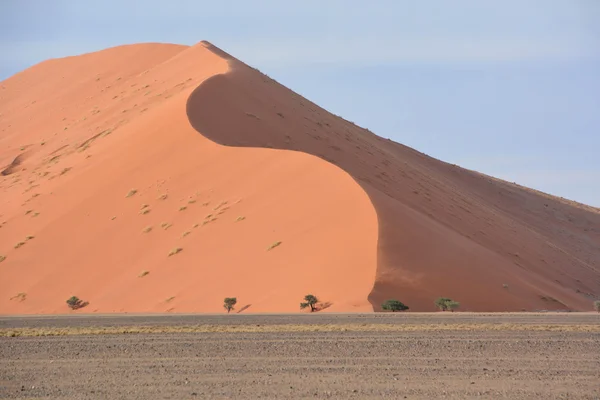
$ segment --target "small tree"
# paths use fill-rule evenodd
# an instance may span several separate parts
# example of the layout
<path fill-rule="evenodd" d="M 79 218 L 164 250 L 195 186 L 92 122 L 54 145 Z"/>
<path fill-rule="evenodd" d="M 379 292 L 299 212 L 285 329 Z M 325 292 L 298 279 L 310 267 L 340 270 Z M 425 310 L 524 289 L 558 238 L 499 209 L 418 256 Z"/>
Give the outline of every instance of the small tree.
<path fill-rule="evenodd" d="M 316 310 L 316 305 L 318 302 L 318 298 L 311 294 L 309 294 L 304 297 L 305 302 L 300 303 L 300 308 L 303 309 L 310 307 L 310 311 L 313 312 Z"/>
<path fill-rule="evenodd" d="M 84 302 L 76 296 L 71 296 L 66 302 L 68 305 L 72 310 L 76 310 L 85 307 L 88 303 L 89 302 Z"/>
<path fill-rule="evenodd" d="M 450 301 L 446 303 L 447 309 L 451 310 L 453 312 L 460 307 L 460 303 L 456 301 Z"/>
<path fill-rule="evenodd" d="M 441 311 L 447 311 L 448 309 L 448 303 L 452 301 L 451 299 L 443 297 L 439 297 L 441 298 L 436 299 L 435 304 Z"/>
<path fill-rule="evenodd" d="M 399 301 L 394 299 L 390 299 L 385 302 L 381 306 L 383 310 L 392 311 L 392 312 L 408 310 L 410 308 L 407 306 Z"/>
<path fill-rule="evenodd" d="M 600 312 L 600 300 L 596 300 L 598 301 L 594 301 L 593 306 L 594 304 L 594 309 L 598 312 Z"/>
<path fill-rule="evenodd" d="M 228 311 L 226 312 L 230 313 L 230 311 L 234 310 L 234 306 L 235 306 L 237 302 L 237 298 L 225 298 L 224 301 L 224 308 Z"/>

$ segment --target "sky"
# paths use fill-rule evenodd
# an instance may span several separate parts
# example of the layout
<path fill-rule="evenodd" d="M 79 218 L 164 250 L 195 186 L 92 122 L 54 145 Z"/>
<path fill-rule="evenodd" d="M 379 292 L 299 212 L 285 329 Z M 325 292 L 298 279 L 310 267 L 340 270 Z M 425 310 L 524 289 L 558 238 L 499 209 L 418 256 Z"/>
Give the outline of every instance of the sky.
<path fill-rule="evenodd" d="M 0 0 L 0 80 L 43 60 L 99 50 L 116 45 L 143 42 L 194 44 L 205 39 L 325 108 L 376 133 L 437 158 L 455 164 L 573 200 L 600 207 L 600 0 L 514 0 L 489 2 L 478 0 L 381 0 L 372 2 L 347 0 L 307 0 L 292 2 L 279 0 L 229 1 L 156 1 Z"/>

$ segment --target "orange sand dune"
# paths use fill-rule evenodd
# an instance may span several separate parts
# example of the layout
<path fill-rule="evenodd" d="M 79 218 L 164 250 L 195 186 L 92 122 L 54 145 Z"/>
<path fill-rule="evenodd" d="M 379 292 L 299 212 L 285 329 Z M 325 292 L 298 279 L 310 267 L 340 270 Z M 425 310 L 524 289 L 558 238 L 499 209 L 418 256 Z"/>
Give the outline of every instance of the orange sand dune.
<path fill-rule="evenodd" d="M 462 309 L 480 311 L 551 309 L 588 310 L 600 290 L 600 211 L 447 164 L 380 137 L 331 114 L 204 41 L 192 47 L 156 44 L 125 46 L 74 57 L 43 62 L 0 83 L 0 255 L 6 257 L 0 264 L 0 314 L 68 312 L 65 300 L 74 294 L 91 303 L 80 312 L 221 312 L 223 297 L 238 297 L 237 309 L 246 312 L 295 312 L 304 294 L 313 293 L 329 306 L 326 311 L 378 311 L 383 300 L 396 297 L 418 311 L 433 310 L 433 300 L 442 295 L 460 300 Z"/>

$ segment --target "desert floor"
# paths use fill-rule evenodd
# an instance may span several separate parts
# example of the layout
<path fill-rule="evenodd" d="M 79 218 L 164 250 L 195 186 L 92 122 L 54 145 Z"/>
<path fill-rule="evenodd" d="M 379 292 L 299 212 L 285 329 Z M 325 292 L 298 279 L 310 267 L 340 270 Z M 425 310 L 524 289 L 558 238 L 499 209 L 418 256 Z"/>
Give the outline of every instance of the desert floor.
<path fill-rule="evenodd" d="M 267 398 L 388 398 L 427 399 L 431 398 L 600 399 L 600 313 L 493 314 L 447 313 L 411 314 L 222 315 L 95 315 L 20 317 L 0 317 L 0 398 L 46 398 L 67 399 L 100 398 L 120 399 Z"/>

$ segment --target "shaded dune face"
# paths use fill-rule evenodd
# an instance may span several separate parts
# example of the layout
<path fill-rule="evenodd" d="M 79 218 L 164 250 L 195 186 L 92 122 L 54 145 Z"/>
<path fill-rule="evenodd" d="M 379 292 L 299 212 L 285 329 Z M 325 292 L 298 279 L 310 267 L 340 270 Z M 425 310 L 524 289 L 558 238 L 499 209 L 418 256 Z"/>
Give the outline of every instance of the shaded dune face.
<path fill-rule="evenodd" d="M 597 209 L 544 194 L 436 160 L 414 150 L 385 139 L 331 114 L 271 79 L 206 43 L 207 47 L 230 62 L 230 71 L 210 78 L 194 91 L 188 100 L 187 111 L 190 122 L 195 129 L 214 142 L 233 147 L 262 147 L 300 151 L 320 157 L 349 173 L 370 197 L 378 216 L 377 274 L 369 299 L 375 310 L 386 298 L 398 298 L 418 310 L 434 310 L 433 300 L 440 296 L 455 298 L 467 309 L 477 311 L 552 309 L 588 310 L 595 295 L 600 294 L 600 214 Z"/>
<path fill-rule="evenodd" d="M 0 264 L 0 313 L 67 313 L 66 299 L 75 294 L 90 304 L 79 312 L 222 312 L 224 297 L 238 297 L 237 312 L 297 312 L 304 294 L 317 294 L 329 311 L 373 311 L 368 299 L 376 273 L 377 219 L 373 206 L 363 189 L 343 170 L 309 154 L 271 149 L 249 149 L 222 147 L 206 139 L 190 125 L 185 108 L 191 92 L 211 76 L 228 72 L 228 62 L 201 45 L 191 47 L 160 45 L 125 46 L 91 54 L 43 63 L 2 83 L 2 107 L 0 165 L 11 173 L 0 176 L 0 254 L 6 257 Z"/>

